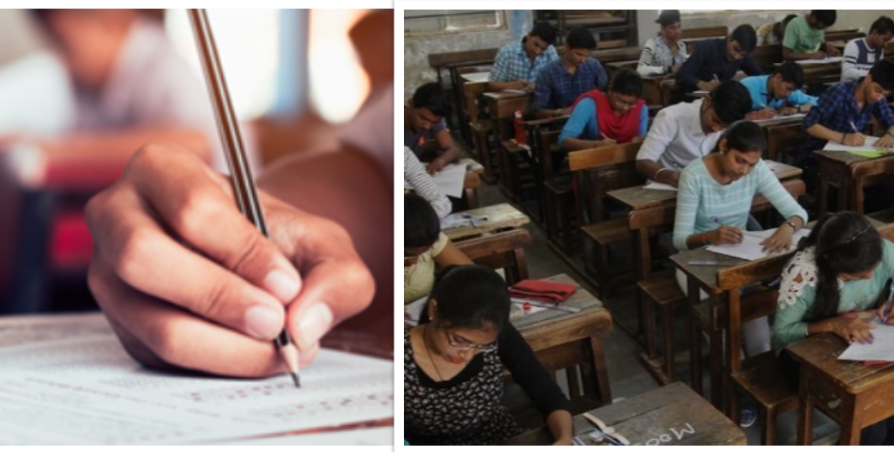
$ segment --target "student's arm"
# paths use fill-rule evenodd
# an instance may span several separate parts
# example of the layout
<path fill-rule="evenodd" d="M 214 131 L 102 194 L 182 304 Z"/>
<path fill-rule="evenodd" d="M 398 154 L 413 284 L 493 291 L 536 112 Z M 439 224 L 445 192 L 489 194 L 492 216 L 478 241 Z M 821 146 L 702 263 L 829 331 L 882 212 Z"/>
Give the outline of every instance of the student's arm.
<path fill-rule="evenodd" d="M 559 137 L 559 142 L 562 149 L 569 151 L 588 149 L 615 143 L 611 139 L 609 143 L 604 140 L 592 139 L 581 139 L 585 131 L 589 131 L 591 136 L 599 138 L 596 134 L 597 130 L 597 115 L 595 102 L 589 98 L 585 98 L 578 103 L 573 110 L 571 115 L 565 124 Z"/>
<path fill-rule="evenodd" d="M 836 57 L 841 56 L 841 52 L 838 49 L 833 43 L 829 42 L 825 42 L 824 44 L 825 52 L 828 56 L 832 57 Z"/>
<path fill-rule="evenodd" d="M 650 39 L 643 48 L 637 67 L 637 71 L 642 77 L 646 77 L 664 74 L 666 70 L 663 66 L 657 65 L 654 59 L 655 47 L 654 39 Z"/>
<path fill-rule="evenodd" d="M 841 106 L 835 101 L 836 97 L 834 93 L 835 86 L 821 95 L 816 106 L 812 108 L 805 118 L 802 127 L 807 133 L 819 139 L 843 144 L 856 143 L 861 140 L 862 135 L 858 133 L 845 133 L 832 130 L 822 125 L 830 120 Z"/>
<path fill-rule="evenodd" d="M 522 80 L 510 80 L 509 69 L 509 47 L 502 47 L 496 56 L 494 66 L 488 78 L 488 91 L 500 91 L 508 89 L 518 89 L 520 90 L 528 88 L 528 83 Z"/>
<path fill-rule="evenodd" d="M 679 179 L 679 171 L 672 169 L 662 169 L 658 162 L 667 147 L 672 141 L 676 134 L 676 122 L 669 117 L 666 108 L 658 113 L 637 155 L 636 170 L 641 176 L 647 179 L 671 185 L 676 187 Z"/>
<path fill-rule="evenodd" d="M 856 80 L 866 75 L 868 71 L 858 69 L 856 64 L 859 53 L 859 51 L 856 40 L 850 40 L 845 47 L 842 63 L 842 72 L 841 81 L 847 81 Z"/>
<path fill-rule="evenodd" d="M 433 174 L 439 171 L 444 167 L 459 160 L 459 150 L 454 144 L 448 128 L 445 128 L 437 133 L 435 137 L 440 147 L 444 152 L 429 164 L 427 170 L 429 174 Z"/>
<path fill-rule="evenodd" d="M 697 181 L 691 171 L 684 170 L 681 175 L 678 190 L 673 233 L 673 245 L 677 250 L 682 251 L 688 250 L 702 246 L 708 243 L 708 233 L 693 234 L 696 220 L 696 214 L 700 201 L 700 195 Z"/>
<path fill-rule="evenodd" d="M 793 245 L 792 240 L 793 235 L 807 223 L 807 213 L 783 186 L 777 178 L 762 160 L 760 161 L 754 170 L 758 172 L 758 192 L 768 199 L 784 219 L 772 236 L 761 242 L 767 252 L 774 252 L 787 250 Z M 794 228 L 787 222 L 789 221 L 795 224 Z"/>
<path fill-rule="evenodd" d="M 641 109 L 638 137 L 642 137 L 644 138 L 647 134 L 648 130 L 649 118 L 649 112 L 648 105 L 644 104 Z"/>
<path fill-rule="evenodd" d="M 699 69 L 704 62 L 706 53 L 705 46 L 698 46 L 695 50 L 689 57 L 676 74 L 676 79 L 688 90 L 701 89 L 703 82 L 696 77 Z"/>
<path fill-rule="evenodd" d="M 595 63 L 596 73 L 596 85 L 600 90 L 605 90 L 608 85 L 608 76 L 602 65 L 598 60 L 591 58 L 591 60 Z"/>
<path fill-rule="evenodd" d="M 800 90 L 794 90 L 790 96 L 786 100 L 787 104 L 797 107 L 799 112 L 806 112 L 818 103 L 818 97 L 808 95 Z"/>
<path fill-rule="evenodd" d="M 446 216 L 452 211 L 452 205 L 450 201 L 433 180 L 415 155 L 410 149 L 405 147 L 404 150 L 404 180 L 409 183 L 415 192 L 431 204 L 440 219 Z"/>
<path fill-rule="evenodd" d="M 552 79 L 548 73 L 541 70 L 539 74 L 535 85 L 533 109 L 537 118 L 546 118 L 556 116 L 561 116 L 560 111 L 555 109 L 550 109 L 552 92 Z"/>
<path fill-rule="evenodd" d="M 488 90 L 493 92 L 494 91 L 501 91 L 510 89 L 517 90 L 525 90 L 529 89 L 530 85 L 526 82 L 522 80 L 516 80 L 518 81 L 498 82 L 488 82 Z"/>
<path fill-rule="evenodd" d="M 816 52 L 804 54 L 795 53 L 794 49 L 796 48 L 801 38 L 799 30 L 794 27 L 786 27 L 786 31 L 782 42 L 783 50 L 783 59 L 789 61 L 794 61 L 812 59 L 820 59 L 825 57 L 825 54 L 821 52 Z"/>
<path fill-rule="evenodd" d="M 762 71 L 751 56 L 752 55 L 746 55 L 743 60 L 741 68 L 748 76 L 762 75 Z"/>
<path fill-rule="evenodd" d="M 894 147 L 894 116 L 886 99 L 876 103 L 874 111 L 876 118 L 882 126 L 886 128 L 886 133 L 876 142 L 876 146 L 882 148 L 889 148 Z"/>
<path fill-rule="evenodd" d="M 439 269 L 455 265 L 469 265 L 473 263 L 469 258 L 450 241 L 448 240 L 446 244 L 440 252 L 434 252 L 434 259 Z"/>
<path fill-rule="evenodd" d="M 572 436 L 572 427 L 569 402 L 560 389 L 537 358 L 525 340 L 512 324 L 507 322 L 500 334 L 498 341 L 498 351 L 500 359 L 510 372 L 514 381 L 522 387 L 533 402 L 535 407 L 546 419 L 554 441 L 561 444 L 571 444 Z"/>

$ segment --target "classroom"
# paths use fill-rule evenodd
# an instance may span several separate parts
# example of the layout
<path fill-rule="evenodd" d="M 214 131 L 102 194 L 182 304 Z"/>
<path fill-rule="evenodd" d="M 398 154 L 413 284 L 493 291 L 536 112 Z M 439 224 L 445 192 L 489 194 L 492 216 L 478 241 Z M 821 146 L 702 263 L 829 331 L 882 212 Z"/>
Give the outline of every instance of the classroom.
<path fill-rule="evenodd" d="M 410 445 L 894 445 L 894 249 L 894 113 L 894 10 L 408 10 L 403 11 L 404 45 L 404 442 Z"/>

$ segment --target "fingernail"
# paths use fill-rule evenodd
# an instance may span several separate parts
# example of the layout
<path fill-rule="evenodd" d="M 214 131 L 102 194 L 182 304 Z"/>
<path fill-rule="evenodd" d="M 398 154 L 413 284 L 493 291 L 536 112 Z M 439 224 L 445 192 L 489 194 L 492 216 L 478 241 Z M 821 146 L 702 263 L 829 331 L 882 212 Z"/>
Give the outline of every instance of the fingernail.
<path fill-rule="evenodd" d="M 299 348 L 304 349 L 319 341 L 322 336 L 328 331 L 333 319 L 333 314 L 326 304 L 320 302 L 310 307 L 306 312 L 299 324 Z"/>
<path fill-rule="evenodd" d="M 282 270 L 277 269 L 270 272 L 263 281 L 263 286 L 266 291 L 277 297 L 280 301 L 287 302 L 292 300 L 297 296 L 299 289 L 299 282 L 295 277 Z"/>
<path fill-rule="evenodd" d="M 283 328 L 284 324 L 284 312 L 280 311 L 279 312 L 263 306 L 254 306 L 247 311 L 245 315 L 246 328 L 249 333 L 259 339 L 268 340 L 277 336 Z"/>

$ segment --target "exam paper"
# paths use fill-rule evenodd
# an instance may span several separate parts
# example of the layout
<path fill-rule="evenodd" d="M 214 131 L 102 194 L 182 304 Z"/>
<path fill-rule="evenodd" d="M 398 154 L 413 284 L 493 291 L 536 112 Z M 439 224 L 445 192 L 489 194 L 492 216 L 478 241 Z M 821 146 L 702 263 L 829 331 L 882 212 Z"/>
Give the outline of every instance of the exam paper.
<path fill-rule="evenodd" d="M 468 166 L 464 165 L 451 164 L 446 166 L 432 177 L 434 181 L 445 195 L 457 198 L 462 197 L 465 178 Z"/>
<path fill-rule="evenodd" d="M 877 318 L 875 322 L 876 328 L 870 331 L 873 337 L 872 343 L 865 344 L 855 343 L 851 344 L 838 358 L 840 360 L 863 361 L 890 361 L 894 362 L 894 326 L 882 324 Z"/>
<path fill-rule="evenodd" d="M 842 144 L 836 143 L 829 141 L 822 150 L 829 151 L 875 151 L 876 147 L 873 145 L 878 141 L 878 137 L 865 136 L 864 146 L 849 146 Z"/>
<path fill-rule="evenodd" d="M 375 445 L 392 444 L 394 439 L 394 427 L 376 427 L 345 431 L 269 437 L 236 441 L 221 443 L 221 445 L 232 446 L 276 446 L 299 445 L 322 445 L 337 446 L 354 445 L 358 446 L 365 445 Z"/>
<path fill-rule="evenodd" d="M 796 63 L 803 65 L 810 65 L 825 64 L 840 63 L 843 59 L 843 57 L 840 56 L 836 57 L 828 57 L 821 59 L 815 59 L 797 60 Z"/>
<path fill-rule="evenodd" d="M 66 339 L 0 347 L 0 444 L 184 444 L 235 439 L 393 417 L 393 362 L 322 349 L 315 362 L 302 371 L 302 389 L 296 389 L 287 375 L 252 380 L 168 373 L 144 368 L 128 356 L 109 327 L 102 332 L 95 315 L 75 318 L 69 325 L 66 318 L 7 318 L 0 322 L 0 339 L 12 328 L 33 336 L 36 330 L 47 330 L 52 325 L 61 335 L 70 334 Z"/>
<path fill-rule="evenodd" d="M 776 232 L 776 228 L 762 231 L 743 231 L 743 238 L 742 242 L 738 244 L 716 245 L 709 246 L 707 250 L 717 253 L 750 261 L 757 260 L 772 255 L 763 251 L 760 243 L 771 236 Z M 792 244 L 792 249 L 797 246 L 798 241 L 802 238 L 807 237 L 810 233 L 810 229 L 802 229 L 793 235 Z"/>
<path fill-rule="evenodd" d="M 754 120 L 755 123 L 760 124 L 770 124 L 778 122 L 783 122 L 792 121 L 796 119 L 801 119 L 806 117 L 806 113 L 798 113 L 786 116 L 778 115 L 772 118 Z"/>
<path fill-rule="evenodd" d="M 674 191 L 678 189 L 670 185 L 653 181 L 648 181 L 644 188 L 645 189 L 657 190 Z"/>
<path fill-rule="evenodd" d="M 428 295 L 412 302 L 404 307 L 405 309 L 405 322 L 410 325 L 414 326 L 418 325 L 419 319 L 428 299 Z"/>

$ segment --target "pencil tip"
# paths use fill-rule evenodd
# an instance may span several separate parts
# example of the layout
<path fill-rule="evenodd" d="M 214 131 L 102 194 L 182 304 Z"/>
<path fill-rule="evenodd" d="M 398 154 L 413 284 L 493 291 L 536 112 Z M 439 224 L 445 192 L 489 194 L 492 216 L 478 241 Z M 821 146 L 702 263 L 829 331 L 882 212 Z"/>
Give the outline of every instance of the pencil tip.
<path fill-rule="evenodd" d="M 300 380 L 300 375 L 297 373 L 290 373 L 296 388 L 300 388 L 301 387 Z"/>

